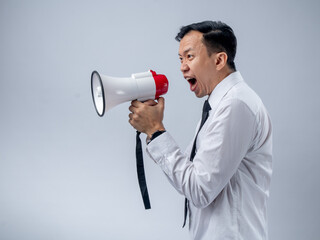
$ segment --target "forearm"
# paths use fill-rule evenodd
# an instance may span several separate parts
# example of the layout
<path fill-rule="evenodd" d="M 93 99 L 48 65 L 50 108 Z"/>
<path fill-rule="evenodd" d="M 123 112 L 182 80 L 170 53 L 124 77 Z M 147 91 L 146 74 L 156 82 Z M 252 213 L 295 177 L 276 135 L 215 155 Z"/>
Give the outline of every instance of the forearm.
<path fill-rule="evenodd" d="M 210 180 L 209 182 L 206 176 L 197 175 L 199 171 L 195 168 L 194 162 L 193 164 L 189 159 L 189 155 L 182 152 L 169 133 L 165 133 L 160 136 L 148 145 L 147 150 L 149 155 L 162 169 L 171 184 L 179 193 L 183 195 L 191 201 L 193 205 L 200 208 L 204 207 L 211 203 L 218 193 L 219 192 L 214 192 L 215 187 Z"/>

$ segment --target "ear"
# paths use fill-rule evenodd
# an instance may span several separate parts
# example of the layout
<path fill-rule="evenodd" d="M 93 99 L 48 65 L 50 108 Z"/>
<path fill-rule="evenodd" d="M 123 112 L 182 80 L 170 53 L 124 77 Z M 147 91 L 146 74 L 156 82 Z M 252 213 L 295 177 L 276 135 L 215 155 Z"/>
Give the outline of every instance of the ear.
<path fill-rule="evenodd" d="M 228 56 L 227 55 L 225 52 L 220 52 L 216 54 L 216 59 L 215 63 L 216 65 L 216 69 L 219 70 L 223 69 L 224 67 L 227 63 Z"/>

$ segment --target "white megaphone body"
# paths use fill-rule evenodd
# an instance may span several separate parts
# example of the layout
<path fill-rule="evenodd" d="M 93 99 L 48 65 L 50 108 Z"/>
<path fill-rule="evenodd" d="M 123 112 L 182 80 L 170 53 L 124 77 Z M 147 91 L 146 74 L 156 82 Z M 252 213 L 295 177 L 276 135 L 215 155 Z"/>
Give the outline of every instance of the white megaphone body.
<path fill-rule="evenodd" d="M 156 74 L 156 72 L 149 70 L 148 72 L 136 73 L 127 78 L 120 78 L 101 75 L 96 71 L 93 71 L 91 77 L 91 86 L 92 96 L 96 111 L 101 118 L 105 112 L 109 110 L 115 106 L 124 102 L 135 100 L 143 101 L 151 99 L 157 99 L 168 91 L 168 81 L 165 75 L 160 74 Z"/>

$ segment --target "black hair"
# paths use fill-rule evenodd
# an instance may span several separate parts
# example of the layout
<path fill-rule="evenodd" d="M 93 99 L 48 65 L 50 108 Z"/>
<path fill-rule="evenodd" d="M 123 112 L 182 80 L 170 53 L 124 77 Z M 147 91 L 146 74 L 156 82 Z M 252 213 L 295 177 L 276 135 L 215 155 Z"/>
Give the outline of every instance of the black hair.
<path fill-rule="evenodd" d="M 203 42 L 207 48 L 208 53 L 209 57 L 212 53 L 219 52 L 224 52 L 228 55 L 227 63 L 230 68 L 235 71 L 236 69 L 235 65 L 234 60 L 236 53 L 237 44 L 237 40 L 231 27 L 226 24 L 219 21 L 206 21 L 202 22 L 196 23 L 181 27 L 180 31 L 175 38 L 179 43 L 183 37 L 188 33 L 193 30 L 203 33 Z"/>

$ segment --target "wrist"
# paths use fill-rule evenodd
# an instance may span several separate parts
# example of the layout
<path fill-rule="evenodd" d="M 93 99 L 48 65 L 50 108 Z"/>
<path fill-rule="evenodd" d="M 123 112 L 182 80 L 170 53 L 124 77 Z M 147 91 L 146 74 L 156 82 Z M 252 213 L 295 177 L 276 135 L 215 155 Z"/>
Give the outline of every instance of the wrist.
<path fill-rule="evenodd" d="M 159 136 L 163 133 L 167 131 L 164 129 L 162 130 L 158 130 L 154 132 L 151 136 L 151 137 L 148 136 L 146 140 L 147 144 L 148 144 L 154 139 Z"/>
<path fill-rule="evenodd" d="M 165 131 L 165 129 L 163 125 L 164 124 L 160 124 L 151 129 L 147 132 L 146 132 L 148 140 L 149 138 L 150 140 L 152 136 L 155 132 L 160 131 Z"/>

